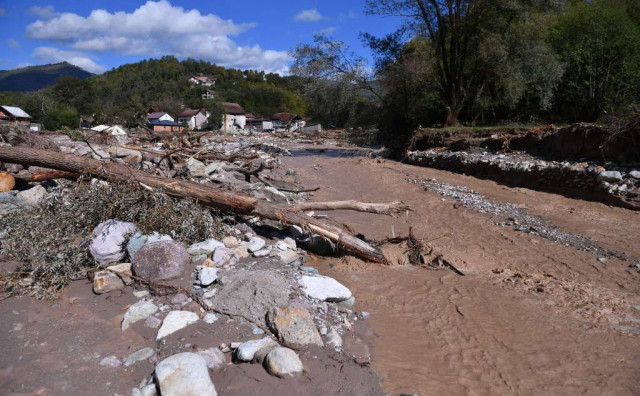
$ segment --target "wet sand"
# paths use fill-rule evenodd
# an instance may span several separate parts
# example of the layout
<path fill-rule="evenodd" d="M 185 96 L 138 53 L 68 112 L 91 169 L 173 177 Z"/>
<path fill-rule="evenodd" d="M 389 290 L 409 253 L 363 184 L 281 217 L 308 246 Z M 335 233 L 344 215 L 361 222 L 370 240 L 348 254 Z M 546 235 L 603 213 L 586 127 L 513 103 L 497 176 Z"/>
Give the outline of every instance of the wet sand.
<path fill-rule="evenodd" d="M 640 257 L 640 213 L 527 189 L 506 187 L 493 182 L 437 170 L 414 167 L 389 161 L 358 158 L 333 158 L 317 155 L 283 159 L 285 168 L 295 169 L 306 187 L 322 187 L 313 196 L 316 201 L 351 199 L 378 202 L 401 200 L 413 207 L 415 211 L 397 218 L 336 211 L 331 216 L 371 238 L 380 239 L 393 235 L 405 235 L 412 226 L 415 236 L 426 242 L 467 275 L 461 277 L 448 270 L 431 270 L 406 266 L 383 266 L 352 260 L 315 259 L 308 264 L 318 266 L 322 273 L 336 278 L 352 289 L 358 300 L 357 309 L 371 312 L 374 350 L 373 367 L 383 379 L 383 388 L 394 395 L 405 391 L 423 394 L 592 394 L 631 395 L 640 393 L 640 276 L 626 260 L 610 259 L 601 263 L 596 255 L 495 224 L 491 216 L 455 207 L 452 200 L 407 183 L 406 176 L 426 177 L 471 188 L 493 200 L 513 203 L 555 223 L 563 229 L 596 240 L 601 246 Z"/>

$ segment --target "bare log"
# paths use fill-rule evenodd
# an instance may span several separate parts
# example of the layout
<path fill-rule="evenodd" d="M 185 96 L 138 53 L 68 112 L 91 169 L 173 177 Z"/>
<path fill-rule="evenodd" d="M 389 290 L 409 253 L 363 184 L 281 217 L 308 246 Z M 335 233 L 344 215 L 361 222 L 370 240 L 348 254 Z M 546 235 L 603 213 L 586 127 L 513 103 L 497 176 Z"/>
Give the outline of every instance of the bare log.
<path fill-rule="evenodd" d="M 343 210 L 351 210 L 369 213 L 392 215 L 401 213 L 412 210 L 409 206 L 400 201 L 397 201 L 389 203 L 367 203 L 350 200 L 344 201 L 320 202 L 309 202 L 290 206 L 289 209 L 295 211 L 299 211 L 316 210 L 320 211 Z"/>
<path fill-rule="evenodd" d="M 21 147 L 0 147 L 0 161 L 32 166 L 38 166 L 80 174 L 89 174 L 93 177 L 113 182 L 136 182 L 146 187 L 163 190 L 167 194 L 174 197 L 192 199 L 201 205 L 244 215 L 254 215 L 288 224 L 301 226 L 326 237 L 345 249 L 366 260 L 376 262 L 387 262 L 379 250 L 345 231 L 321 221 L 290 210 L 287 206 L 277 205 L 246 196 L 231 193 L 190 181 L 171 179 L 149 175 L 145 172 L 119 164 L 45 150 Z"/>
<path fill-rule="evenodd" d="M 26 182 L 33 182 L 50 180 L 57 179 L 76 179 L 81 176 L 77 173 L 57 170 L 53 170 L 51 171 L 42 171 L 36 172 L 27 176 L 15 175 L 16 178 L 22 180 Z"/>

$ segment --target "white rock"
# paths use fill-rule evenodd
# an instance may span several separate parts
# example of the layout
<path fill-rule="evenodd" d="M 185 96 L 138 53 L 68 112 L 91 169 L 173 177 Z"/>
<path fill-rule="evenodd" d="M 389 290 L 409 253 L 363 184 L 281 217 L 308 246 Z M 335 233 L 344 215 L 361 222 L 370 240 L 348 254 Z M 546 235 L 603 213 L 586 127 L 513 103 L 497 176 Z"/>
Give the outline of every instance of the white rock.
<path fill-rule="evenodd" d="M 332 328 L 328 333 L 326 337 L 326 344 L 334 348 L 342 348 L 343 344 L 343 342 L 342 338 L 338 332 L 337 333 L 336 329 Z"/>
<path fill-rule="evenodd" d="M 253 253 L 262 249 L 266 246 L 266 241 L 263 239 L 259 237 L 252 237 L 247 243 L 246 245 L 248 250 Z"/>
<path fill-rule="evenodd" d="M 159 330 L 157 335 L 156 340 L 159 340 L 173 333 L 194 323 L 198 322 L 199 318 L 197 314 L 189 311 L 170 311 L 167 315 L 163 321 L 162 325 Z"/>
<path fill-rule="evenodd" d="M 122 363 L 116 356 L 110 356 L 102 359 L 99 364 L 102 367 L 110 367 L 112 368 L 119 367 L 123 364 Z"/>
<path fill-rule="evenodd" d="M 209 255 L 218 247 L 224 247 L 223 243 L 217 240 L 212 238 L 192 245 L 186 251 L 191 255 L 196 255 L 205 254 Z"/>
<path fill-rule="evenodd" d="M 140 389 L 141 396 L 157 396 L 157 392 L 155 384 L 150 384 L 145 386 Z"/>
<path fill-rule="evenodd" d="M 276 243 L 276 247 L 280 250 L 282 251 L 286 251 L 292 248 L 288 244 L 283 241 L 279 241 Z"/>
<path fill-rule="evenodd" d="M 151 348 L 143 348 L 131 354 L 124 359 L 123 363 L 125 367 L 130 366 L 138 362 L 146 360 L 155 355 L 155 351 Z"/>
<path fill-rule="evenodd" d="M 155 374 L 160 390 L 161 396 L 217 396 L 217 393 L 209 375 L 208 369 L 204 358 L 198 354 L 186 352 L 171 356 L 161 361 L 156 367 Z"/>
<path fill-rule="evenodd" d="M 235 248 L 239 246 L 240 242 L 236 237 L 230 236 L 228 236 L 224 238 L 223 237 L 222 241 L 225 246 L 229 248 Z"/>
<path fill-rule="evenodd" d="M 223 246 L 217 247 L 214 251 L 212 256 L 212 260 L 215 264 L 219 266 L 230 265 L 234 265 L 238 263 L 238 258 L 234 251 Z"/>
<path fill-rule="evenodd" d="M 198 280 L 199 284 L 206 287 L 210 285 L 217 280 L 218 276 L 218 269 L 211 267 L 198 267 Z"/>
<path fill-rule="evenodd" d="M 640 171 L 636 170 L 629 172 L 629 174 L 632 178 L 639 179 L 640 179 Z"/>
<path fill-rule="evenodd" d="M 616 182 L 621 181 L 622 179 L 622 174 L 618 171 L 604 171 L 600 173 L 599 173 L 597 178 L 599 181 Z"/>
<path fill-rule="evenodd" d="M 141 298 L 145 297 L 149 295 L 149 291 L 145 290 L 140 290 L 138 291 L 133 291 L 133 296 L 137 298 Z"/>
<path fill-rule="evenodd" d="M 268 256 L 271 252 L 271 248 L 269 246 L 268 248 L 259 250 L 253 253 L 254 255 L 254 257 L 261 258 L 259 257 L 264 257 Z"/>
<path fill-rule="evenodd" d="M 129 326 L 135 323 L 146 319 L 158 311 L 158 307 L 150 301 L 141 300 L 131 306 L 126 312 L 123 319 L 121 329 L 122 327 L 122 331 L 126 330 Z"/>
<path fill-rule="evenodd" d="M 291 349 L 282 347 L 278 347 L 269 352 L 266 358 L 265 366 L 268 372 L 273 375 L 282 378 L 292 378 L 302 374 L 304 367 L 296 353 Z"/>
<path fill-rule="evenodd" d="M 299 259 L 299 256 L 295 251 L 286 249 L 288 250 L 282 251 L 278 251 L 278 253 L 277 254 L 280 260 L 283 264 L 289 264 L 294 262 Z"/>
<path fill-rule="evenodd" d="M 297 248 L 296 241 L 293 239 L 289 237 L 287 237 L 282 241 L 285 243 L 289 246 L 289 248 L 294 250 Z"/>
<path fill-rule="evenodd" d="M 256 340 L 247 341 L 238 346 L 236 353 L 236 357 L 238 361 L 245 362 L 250 362 L 254 357 L 255 353 L 259 350 L 263 348 L 277 343 L 269 337 L 264 337 L 264 338 Z"/>
<path fill-rule="evenodd" d="M 353 296 L 352 295 L 351 291 L 334 279 L 329 277 L 317 275 L 317 276 L 305 275 L 300 278 L 299 282 L 303 288 L 303 292 L 309 297 L 329 302 L 338 302 L 346 300 Z"/>
<path fill-rule="evenodd" d="M 145 324 L 143 324 L 147 327 L 156 329 L 157 328 L 162 324 L 162 320 L 154 316 L 150 316 L 145 320 Z"/>
<path fill-rule="evenodd" d="M 203 321 L 208 324 L 212 324 L 216 322 L 218 319 L 217 315 L 213 313 L 208 313 L 204 316 Z"/>
<path fill-rule="evenodd" d="M 121 222 L 111 219 L 99 224 L 93 231 L 94 238 L 89 248 L 89 250 L 94 259 L 101 265 L 120 262 L 125 256 L 123 245 L 129 235 L 134 234 L 137 230 L 136 226 L 132 223 L 126 222 Z"/>

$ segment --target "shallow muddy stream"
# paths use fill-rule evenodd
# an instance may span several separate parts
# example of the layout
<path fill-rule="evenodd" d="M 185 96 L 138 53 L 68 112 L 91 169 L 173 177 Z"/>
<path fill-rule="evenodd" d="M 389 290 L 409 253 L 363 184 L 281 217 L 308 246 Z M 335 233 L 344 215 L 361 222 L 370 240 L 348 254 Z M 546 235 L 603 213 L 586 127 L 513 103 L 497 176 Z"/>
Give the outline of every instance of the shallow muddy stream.
<path fill-rule="evenodd" d="M 486 395 L 506 394 L 533 395 L 605 394 L 628 395 L 640 393 L 640 281 L 640 277 L 627 261 L 612 258 L 602 263 L 595 254 L 495 224 L 496 218 L 454 206 L 452 200 L 405 182 L 406 175 L 428 177 L 475 189 L 491 199 L 513 203 L 537 215 L 550 219 L 562 229 L 594 240 L 606 247 L 639 256 L 640 250 L 635 241 L 640 240 L 640 213 L 524 189 L 504 187 L 492 182 L 430 169 L 417 168 L 383 160 L 315 155 L 285 157 L 284 166 L 296 171 L 305 187 L 320 187 L 312 199 L 318 201 L 353 199 L 371 202 L 403 201 L 413 207 L 414 211 L 396 218 L 357 213 L 335 212 L 330 215 L 370 238 L 379 239 L 394 235 L 406 235 L 409 228 L 466 275 L 462 277 L 447 269 L 435 270 L 402 265 L 383 266 L 352 259 L 311 258 L 307 263 L 348 286 L 357 298 L 356 310 L 371 312 L 369 320 L 372 329 L 373 367 L 382 379 L 383 388 L 391 394 L 416 393 L 423 395 L 457 394 Z"/>

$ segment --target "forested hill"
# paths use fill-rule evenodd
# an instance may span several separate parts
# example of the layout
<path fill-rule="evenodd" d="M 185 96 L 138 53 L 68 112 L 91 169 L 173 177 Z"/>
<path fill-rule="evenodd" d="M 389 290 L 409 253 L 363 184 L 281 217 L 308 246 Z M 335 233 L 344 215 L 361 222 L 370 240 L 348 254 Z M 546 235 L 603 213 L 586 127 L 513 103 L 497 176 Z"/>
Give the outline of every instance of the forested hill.
<path fill-rule="evenodd" d="M 56 80 L 61 77 L 68 76 L 84 79 L 93 75 L 93 74 L 69 63 L 65 62 L 61 63 L 33 66 L 9 70 L 0 71 L 0 91 L 17 91 L 21 92 L 36 91 L 48 86 L 55 84 Z"/>
<path fill-rule="evenodd" d="M 228 69 L 203 61 L 189 59 L 181 61 L 171 55 L 157 59 L 151 59 L 124 65 L 86 79 L 67 77 L 59 78 L 56 83 L 37 92 L 0 92 L 0 103 L 22 107 L 35 121 L 44 123 L 46 128 L 54 130 L 66 126 L 72 128 L 76 126 L 80 117 L 90 117 L 96 123 L 115 123 L 132 126 L 141 124 L 149 108 L 159 111 L 166 111 L 175 117 L 184 107 L 197 108 L 207 108 L 212 114 L 212 119 L 220 119 L 221 102 L 237 102 L 248 112 L 258 115 L 269 115 L 279 112 L 292 112 L 302 115 L 306 114 L 306 102 L 295 87 L 298 80 L 294 77 L 284 77 L 277 74 L 248 70 Z M 216 79 L 215 87 L 195 86 L 189 82 L 190 77 L 200 74 Z M 206 100 L 201 97 L 207 90 L 215 92 L 215 100 Z"/>

